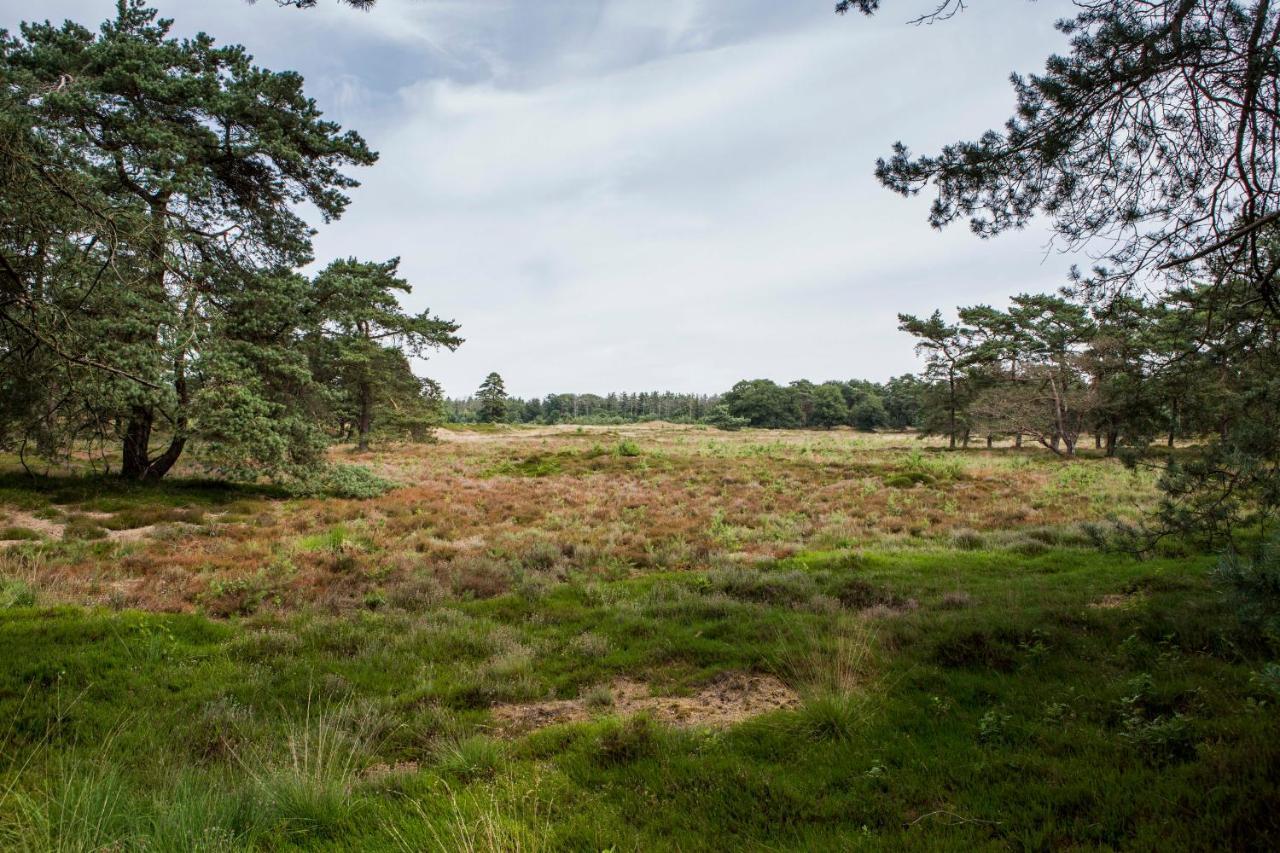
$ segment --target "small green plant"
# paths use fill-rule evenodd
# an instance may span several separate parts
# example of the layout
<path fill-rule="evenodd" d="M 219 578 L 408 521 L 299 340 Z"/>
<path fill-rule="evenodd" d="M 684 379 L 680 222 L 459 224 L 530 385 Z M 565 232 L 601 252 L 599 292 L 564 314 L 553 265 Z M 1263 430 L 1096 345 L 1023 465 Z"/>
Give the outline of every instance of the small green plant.
<path fill-rule="evenodd" d="M 26 583 L 20 580 L 12 579 L 0 579 L 0 610 L 10 608 L 31 607 L 36 604 L 37 598 L 33 589 Z"/>
<path fill-rule="evenodd" d="M 614 698 L 611 690 L 605 685 L 596 685 L 584 691 L 581 696 L 582 701 L 586 707 L 596 710 L 612 707 L 614 703 Z"/>
<path fill-rule="evenodd" d="M 629 439 L 625 439 L 619 442 L 615 450 L 616 454 L 621 457 L 638 457 L 643 454 L 640 446 L 635 442 Z"/>
<path fill-rule="evenodd" d="M 845 694 L 826 692 L 812 695 L 799 709 L 797 718 L 801 731 L 813 740 L 843 742 L 852 740 L 861 729 L 865 718 L 865 704 L 857 697 Z"/>
<path fill-rule="evenodd" d="M 979 721 L 978 736 L 979 742 L 988 745 L 1007 741 L 1009 723 L 1012 717 L 996 708 L 992 708 L 986 712 Z"/>
<path fill-rule="evenodd" d="M 476 735 L 448 741 L 437 748 L 437 764 L 441 772 L 465 782 L 494 776 L 503 763 L 505 756 L 504 748 L 501 742 L 493 738 L 481 735 Z"/>
<path fill-rule="evenodd" d="M 1123 722 L 1121 736 L 1127 742 L 1148 761 L 1154 764 L 1176 763 L 1189 760 L 1195 756 L 1196 742 L 1192 721 L 1180 710 L 1172 710 L 1172 701 L 1160 695 L 1150 674 L 1142 673 L 1129 682 L 1127 694 L 1120 701 Z"/>
<path fill-rule="evenodd" d="M 600 730 L 597 743 L 596 759 L 599 764 L 607 766 L 627 763 L 652 754 L 656 751 L 659 739 L 659 728 L 651 717 L 641 713 L 623 721 L 613 720 L 607 721 Z"/>

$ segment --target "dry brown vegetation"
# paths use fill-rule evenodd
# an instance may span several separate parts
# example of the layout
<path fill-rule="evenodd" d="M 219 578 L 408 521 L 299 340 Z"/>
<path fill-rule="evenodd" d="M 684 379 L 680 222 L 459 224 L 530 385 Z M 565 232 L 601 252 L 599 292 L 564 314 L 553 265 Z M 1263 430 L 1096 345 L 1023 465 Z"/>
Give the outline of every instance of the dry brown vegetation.
<path fill-rule="evenodd" d="M 620 577 L 636 573 L 745 564 L 809 551 L 945 541 L 960 548 L 997 544 L 1031 553 L 1079 534 L 1078 525 L 1114 514 L 1132 518 L 1153 498 L 1151 479 L 1110 460 L 1086 458 L 1064 463 L 1041 450 L 1004 447 L 953 454 L 913 435 L 751 430 L 731 433 L 661 423 L 616 428 L 590 427 L 443 431 L 437 444 L 389 447 L 362 455 L 334 451 L 401 485 L 379 499 L 290 499 L 235 494 L 217 506 L 116 507 L 108 503 L 0 506 L 0 525 L 65 543 L 38 551 L 7 549 L 8 574 L 26 576 L 45 599 L 167 611 L 200 610 L 219 616 L 311 606 L 338 611 L 360 608 L 416 609 L 450 597 L 491 597 L 525 585 L 546 585 L 575 572 Z"/>

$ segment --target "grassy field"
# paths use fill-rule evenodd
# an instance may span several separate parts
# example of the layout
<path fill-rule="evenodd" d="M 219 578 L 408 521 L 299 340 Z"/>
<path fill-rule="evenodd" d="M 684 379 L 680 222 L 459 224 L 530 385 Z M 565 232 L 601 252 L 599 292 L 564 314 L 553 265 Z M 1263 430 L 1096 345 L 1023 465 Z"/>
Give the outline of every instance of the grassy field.
<path fill-rule="evenodd" d="M 1110 518 L 1137 519 L 1156 497 L 1150 476 L 1097 457 L 1062 462 L 1042 450 L 1001 447 L 949 453 L 911 436 L 646 427 L 443 430 L 440 443 L 337 456 L 367 466 L 400 486 L 373 500 L 297 500 L 271 490 L 179 479 L 149 490 L 82 476 L 32 480 L 12 470 L 0 484 L 0 849 L 23 850 L 564 850 L 1205 848 L 1274 849 L 1280 844 L 1280 686 L 1271 639 L 1249 629 L 1209 581 L 1214 557 L 1173 551 L 1145 562 L 1091 548 L 1087 525 Z"/>

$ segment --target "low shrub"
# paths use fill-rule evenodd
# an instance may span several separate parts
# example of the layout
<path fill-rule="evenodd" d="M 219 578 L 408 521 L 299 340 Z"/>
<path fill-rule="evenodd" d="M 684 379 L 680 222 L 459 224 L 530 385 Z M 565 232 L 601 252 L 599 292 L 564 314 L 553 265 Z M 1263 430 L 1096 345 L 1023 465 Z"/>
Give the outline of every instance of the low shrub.
<path fill-rule="evenodd" d="M 382 495 L 394 488 L 396 484 L 375 474 L 365 467 L 356 465 L 327 465 L 315 471 L 302 475 L 286 484 L 286 491 L 294 497 L 330 497 L 352 499 L 371 499 Z"/>
<path fill-rule="evenodd" d="M 952 531 L 950 538 L 952 546 L 959 549 L 969 551 L 978 550 L 984 547 L 986 543 L 985 537 L 980 533 L 968 528 L 960 528 Z"/>

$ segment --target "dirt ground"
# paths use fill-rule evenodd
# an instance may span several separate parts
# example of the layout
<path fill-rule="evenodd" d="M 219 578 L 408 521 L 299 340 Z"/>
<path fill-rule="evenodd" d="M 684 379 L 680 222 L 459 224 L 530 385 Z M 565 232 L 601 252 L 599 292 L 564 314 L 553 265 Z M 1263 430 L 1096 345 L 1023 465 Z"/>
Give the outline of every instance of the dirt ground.
<path fill-rule="evenodd" d="M 701 726 L 722 727 L 775 710 L 797 707 L 801 699 L 795 691 L 773 676 L 747 673 L 725 673 L 691 696 L 653 696 L 647 684 L 623 678 L 576 699 L 494 706 L 491 713 L 505 732 L 522 732 L 557 724 L 584 721 L 604 713 L 626 717 L 646 713 L 665 723 L 686 727 Z"/>

